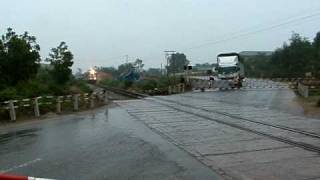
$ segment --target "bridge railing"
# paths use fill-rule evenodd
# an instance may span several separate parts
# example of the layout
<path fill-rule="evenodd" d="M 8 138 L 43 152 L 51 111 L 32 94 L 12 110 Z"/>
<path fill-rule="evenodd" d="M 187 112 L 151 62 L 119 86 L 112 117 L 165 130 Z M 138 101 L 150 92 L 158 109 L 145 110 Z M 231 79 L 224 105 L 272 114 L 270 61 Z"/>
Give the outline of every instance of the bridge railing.
<path fill-rule="evenodd" d="M 94 92 L 90 94 L 86 93 L 82 94 L 73 94 L 62 96 L 42 96 L 31 98 L 11 100 L 6 101 L 1 103 L 0 110 L 5 111 L 9 114 L 10 121 L 17 121 L 17 114 L 20 113 L 33 114 L 34 117 L 41 117 L 41 112 L 45 111 L 50 112 L 54 111 L 58 114 L 62 113 L 64 110 L 71 109 L 74 111 L 79 111 L 80 109 L 84 109 L 93 108 L 98 105 L 103 104 L 108 102 L 108 92 Z"/>

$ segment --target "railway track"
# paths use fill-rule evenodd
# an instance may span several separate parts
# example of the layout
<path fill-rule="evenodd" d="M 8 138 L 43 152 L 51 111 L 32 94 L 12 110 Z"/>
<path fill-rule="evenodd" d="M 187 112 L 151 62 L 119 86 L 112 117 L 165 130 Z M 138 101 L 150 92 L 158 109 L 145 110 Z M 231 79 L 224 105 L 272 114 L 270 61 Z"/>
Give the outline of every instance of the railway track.
<path fill-rule="evenodd" d="M 268 127 L 274 128 L 279 130 L 297 134 L 301 135 L 307 138 L 311 138 L 320 141 L 320 135 L 313 133 L 301 130 L 279 125 L 272 124 L 256 121 L 238 116 L 232 115 L 224 112 L 209 110 L 199 107 L 188 104 L 183 103 L 172 100 L 170 100 L 159 97 L 145 98 L 149 96 L 147 96 L 142 94 L 136 93 L 131 92 L 115 88 L 106 87 L 104 86 L 99 86 L 115 93 L 116 93 L 133 98 L 137 98 L 139 99 L 146 98 L 145 100 L 160 104 L 178 111 L 193 115 L 204 119 L 212 121 L 245 131 L 270 138 L 293 146 L 302 148 L 309 151 L 320 153 L 320 147 L 316 145 L 311 144 L 293 140 L 293 139 L 286 138 L 261 131 L 241 125 L 212 117 L 208 115 L 205 115 L 199 112 L 199 110 L 205 112 L 210 113 L 214 113 L 231 118 L 239 120 L 246 122 Z"/>
<path fill-rule="evenodd" d="M 125 96 L 132 98 L 136 98 L 138 99 L 148 97 L 148 96 L 144 94 L 136 93 L 132 92 L 117 88 L 110 87 L 102 85 L 95 85 L 97 86 L 111 92 Z"/>
<path fill-rule="evenodd" d="M 211 112 L 229 117 L 238 119 L 240 120 L 249 122 L 262 125 L 271 127 L 276 128 L 293 132 L 316 138 L 320 139 L 320 135 L 315 133 L 293 128 L 281 125 L 274 124 L 263 122 L 257 121 L 239 116 L 233 115 L 225 112 L 214 110 L 208 110 L 204 108 L 192 106 L 193 105 L 177 102 L 178 101 L 168 100 L 166 98 L 165 102 L 166 101 L 178 104 L 184 106 L 188 106 L 188 107 L 200 109 L 207 112 Z M 184 97 L 188 98 L 192 98 L 190 97 L 184 96 Z M 162 100 L 164 99 L 162 98 L 161 98 Z"/>

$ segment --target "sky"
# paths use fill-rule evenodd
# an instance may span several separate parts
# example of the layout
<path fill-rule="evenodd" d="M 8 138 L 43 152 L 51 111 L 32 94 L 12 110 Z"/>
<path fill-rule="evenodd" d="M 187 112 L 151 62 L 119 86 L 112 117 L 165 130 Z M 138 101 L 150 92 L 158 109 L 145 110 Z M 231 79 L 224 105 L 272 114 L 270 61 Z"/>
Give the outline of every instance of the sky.
<path fill-rule="evenodd" d="M 26 31 L 37 37 L 37 41 L 41 47 L 41 56 L 45 60 L 51 48 L 58 46 L 59 42 L 65 41 L 74 55 L 74 70 L 78 68 L 85 70 L 93 66 L 116 66 L 126 62 L 127 54 L 130 62 L 138 58 L 142 59 L 146 68 L 153 67 L 158 68 L 165 63 L 165 50 L 173 50 L 185 54 L 192 64 L 203 63 L 215 63 L 217 54 L 224 52 L 259 51 L 271 51 L 279 47 L 290 38 L 292 32 L 296 32 L 311 40 L 320 29 L 320 0 L 314 0 L 210 0 L 12 0 L 8 1 L 0 0 L 0 34 L 4 34 L 7 28 L 11 26 L 18 34 Z"/>

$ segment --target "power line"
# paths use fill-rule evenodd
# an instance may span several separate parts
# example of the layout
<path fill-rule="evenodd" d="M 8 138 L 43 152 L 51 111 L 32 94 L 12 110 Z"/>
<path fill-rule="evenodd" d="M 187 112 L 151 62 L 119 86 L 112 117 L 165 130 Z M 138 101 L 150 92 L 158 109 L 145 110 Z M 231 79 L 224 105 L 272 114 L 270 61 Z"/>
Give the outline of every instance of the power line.
<path fill-rule="evenodd" d="M 230 36 L 227 34 L 221 36 L 219 37 L 223 37 L 225 36 L 226 38 L 210 42 L 201 44 L 199 45 L 186 48 L 178 50 L 181 52 L 183 51 L 196 49 L 207 46 L 210 46 L 226 42 L 231 40 L 238 39 L 244 37 L 250 36 L 256 34 L 274 29 L 291 24 L 305 20 L 311 20 L 311 18 L 316 17 L 320 15 L 320 12 L 318 11 L 314 11 L 316 12 L 308 15 L 289 18 L 284 21 L 285 22 L 278 23 L 265 27 L 255 30 L 255 28 L 256 26 L 246 29 L 241 30 L 231 33 L 230 32 L 231 36 Z M 112 58 L 108 58 L 109 60 L 112 59 L 123 57 L 127 56 L 125 55 L 120 55 L 122 56 L 117 56 Z M 144 59 L 149 59 L 148 55 L 147 57 L 144 57 Z M 302 23 L 297 23 L 300 24 Z M 233 35 L 236 34 L 238 35 Z M 152 57 L 154 56 L 149 56 Z"/>
<path fill-rule="evenodd" d="M 252 35 L 256 34 L 270 30 L 274 29 L 290 24 L 315 17 L 320 15 L 320 12 L 318 12 L 313 14 L 297 18 L 292 19 L 282 23 L 280 23 L 265 27 L 266 28 L 261 28 L 257 30 L 252 31 L 243 33 L 238 35 L 236 35 L 219 40 L 211 42 L 206 43 L 199 45 L 183 49 L 180 51 L 190 50 L 200 48 L 209 45 L 213 45 L 218 44 L 231 40 L 237 39 L 243 37 Z"/>
<path fill-rule="evenodd" d="M 259 25 L 255 25 L 248 28 L 244 28 L 231 33 L 227 33 L 220 35 L 217 37 L 215 38 L 221 38 L 228 37 L 231 35 L 229 34 L 236 35 L 234 34 L 244 33 L 250 31 L 250 32 L 256 30 L 257 26 L 258 28 L 262 25 L 265 25 L 261 23 Z M 294 19 L 298 17 L 300 17 L 306 13 L 302 14 L 301 12 L 299 13 L 295 13 L 297 14 L 292 15 L 289 17 L 281 19 L 281 21 L 280 20 L 280 19 L 276 21 L 273 21 L 272 24 L 276 23 L 277 25 L 280 22 L 284 22 L 282 21 L 286 22 L 290 20 Z M 320 9 L 318 8 L 314 9 L 311 9 L 302 11 L 304 12 L 308 11 L 309 12 L 308 14 L 315 12 L 319 12 Z"/>

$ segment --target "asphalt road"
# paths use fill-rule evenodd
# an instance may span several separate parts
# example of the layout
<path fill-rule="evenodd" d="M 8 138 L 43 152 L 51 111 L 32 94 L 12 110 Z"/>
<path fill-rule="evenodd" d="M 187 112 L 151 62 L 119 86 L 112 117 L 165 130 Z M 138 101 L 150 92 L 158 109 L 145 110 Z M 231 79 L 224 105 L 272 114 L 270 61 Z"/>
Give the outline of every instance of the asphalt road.
<path fill-rule="evenodd" d="M 254 179 L 291 180 L 313 180 L 320 179 L 320 158 L 319 154 L 320 142 L 320 119 L 306 117 L 299 104 L 295 104 L 295 95 L 290 89 L 276 88 L 247 88 L 238 90 L 222 91 L 209 90 L 205 92 L 194 92 L 161 97 L 150 97 L 144 100 L 117 102 L 131 115 L 143 122 L 150 128 L 189 153 L 226 179 L 250 180 Z"/>
<path fill-rule="evenodd" d="M 71 115 L 58 116 L 44 121 L 38 121 L 4 127 L 0 128 L 0 172 L 5 173 L 31 176 L 36 177 L 60 179 L 159 179 L 219 179 L 216 174 L 200 162 L 176 146 L 163 139 L 163 138 L 132 118 L 124 111 L 117 107 L 108 108 L 107 106 L 91 112 L 84 112 Z"/>
<path fill-rule="evenodd" d="M 305 118 L 303 109 L 295 101 L 296 96 L 292 90 L 281 88 L 244 88 L 239 90 L 194 92 L 162 97 L 162 99 L 190 105 L 197 108 L 190 108 L 167 102 L 158 103 L 159 99 L 146 98 L 150 100 L 127 100 L 115 102 L 121 106 L 104 107 L 95 110 L 68 115 L 57 116 L 50 119 L 10 125 L 5 127 L 0 127 L 0 172 L 38 177 L 60 179 L 205 179 L 304 179 L 320 179 L 320 158 L 317 153 L 256 134 L 215 122 L 211 118 L 233 123 L 266 133 L 274 134 L 295 141 L 301 141 L 320 147 L 320 140 L 283 130 L 245 122 L 233 117 L 225 116 L 214 112 L 228 113 L 233 116 L 249 119 L 255 121 L 283 126 L 313 133 L 320 134 L 320 126 L 319 119 Z"/>

